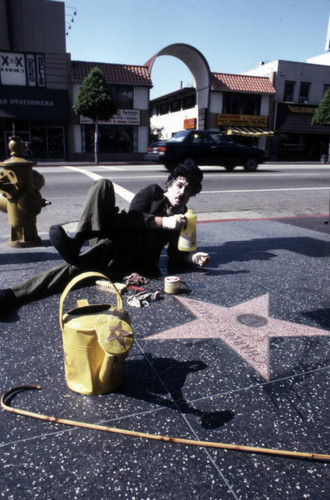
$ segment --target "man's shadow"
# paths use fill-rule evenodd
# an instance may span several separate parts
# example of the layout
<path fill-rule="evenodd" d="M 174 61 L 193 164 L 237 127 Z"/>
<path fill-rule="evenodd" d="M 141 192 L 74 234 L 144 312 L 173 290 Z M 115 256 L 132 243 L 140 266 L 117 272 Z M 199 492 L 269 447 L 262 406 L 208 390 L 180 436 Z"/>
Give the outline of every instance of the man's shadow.
<path fill-rule="evenodd" d="M 222 426 L 228 422 L 234 417 L 234 413 L 230 410 L 226 410 L 211 412 L 207 412 L 200 410 L 186 401 L 183 395 L 183 389 L 186 379 L 189 374 L 208 368 L 206 364 L 197 360 L 180 362 L 171 358 L 154 358 L 150 353 L 145 355 L 145 359 L 128 359 L 125 364 L 125 387 L 119 392 L 125 396 L 141 400 L 164 407 L 173 409 L 184 414 L 197 416 L 201 418 L 201 426 L 207 429 L 214 429 Z M 167 395 L 171 395 L 171 399 L 166 398 Z"/>
<path fill-rule="evenodd" d="M 284 237 L 280 238 L 258 238 L 249 240 L 229 241 L 222 244 L 206 246 L 200 249 L 209 253 L 210 259 L 204 268 L 195 268 L 194 271 L 211 275 L 216 274 L 239 274 L 251 272 L 245 269 L 232 271 L 224 270 L 219 271 L 218 267 L 233 262 L 268 261 L 276 258 L 281 250 L 289 251 L 302 256 L 318 258 L 325 258 L 330 257 L 330 246 L 328 242 L 316 238 L 306 237 Z M 163 275 L 170 274 L 181 274 L 190 273 L 192 270 L 190 266 L 180 263 L 170 262 L 162 267 L 162 271 Z"/>

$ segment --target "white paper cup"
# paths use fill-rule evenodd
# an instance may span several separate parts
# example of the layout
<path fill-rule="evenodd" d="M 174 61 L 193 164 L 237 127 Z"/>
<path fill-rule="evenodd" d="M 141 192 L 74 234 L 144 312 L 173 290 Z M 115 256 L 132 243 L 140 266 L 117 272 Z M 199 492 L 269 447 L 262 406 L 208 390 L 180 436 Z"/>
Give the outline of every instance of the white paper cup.
<path fill-rule="evenodd" d="M 174 294 L 178 292 L 180 288 L 180 278 L 176 276 L 169 276 L 164 278 L 164 289 L 165 293 Z"/>

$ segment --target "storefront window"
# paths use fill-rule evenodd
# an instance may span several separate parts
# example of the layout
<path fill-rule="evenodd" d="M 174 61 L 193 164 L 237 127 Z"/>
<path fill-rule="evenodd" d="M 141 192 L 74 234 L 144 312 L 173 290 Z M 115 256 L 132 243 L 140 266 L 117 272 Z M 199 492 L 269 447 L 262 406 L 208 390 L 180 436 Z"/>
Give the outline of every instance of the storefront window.
<path fill-rule="evenodd" d="M 286 80 L 285 82 L 283 100 L 286 101 L 293 102 L 294 98 L 294 93 L 295 81 L 290 81 Z"/>
<path fill-rule="evenodd" d="M 181 108 L 181 103 L 180 99 L 177 99 L 170 102 L 170 108 L 171 112 L 175 112 L 180 110 Z"/>
<path fill-rule="evenodd" d="M 62 127 L 48 127 L 47 129 L 48 135 L 47 139 L 48 151 L 48 159 L 54 159 L 65 158 L 65 151 L 64 130 Z"/>
<path fill-rule="evenodd" d="M 113 85 L 115 86 L 110 86 L 110 90 L 112 99 L 116 102 L 118 110 L 119 109 L 133 109 L 134 97 L 134 91 L 132 86 L 124 86 L 126 85 L 119 86 Z"/>
<path fill-rule="evenodd" d="M 308 103 L 310 85 L 310 82 L 301 82 L 300 84 L 299 99 L 299 103 Z"/>
<path fill-rule="evenodd" d="M 64 127 L 31 127 L 31 151 L 33 159 L 40 160 L 65 160 L 65 144 Z"/>
<path fill-rule="evenodd" d="M 325 83 L 323 86 L 323 91 L 322 98 L 328 89 L 329 89 L 330 85 L 329 83 Z"/>
<path fill-rule="evenodd" d="M 224 93 L 223 100 L 223 114 L 230 114 L 253 115 L 258 116 L 260 113 L 261 100 L 261 96 L 256 94 L 246 94 L 236 93 L 230 92 L 232 93 Z"/>
<path fill-rule="evenodd" d="M 100 153 L 130 153 L 135 151 L 135 142 L 134 140 L 136 127 L 130 126 L 99 125 L 99 135 L 98 144 Z M 88 152 L 86 153 L 94 152 L 94 125 L 85 125 L 81 127 L 82 129 L 82 136 L 83 152 Z"/>
<path fill-rule="evenodd" d="M 302 135 L 296 134 L 284 133 L 279 134 L 278 153 L 278 160 L 293 160 L 295 161 L 304 159 L 303 154 L 303 149 L 304 139 Z"/>
<path fill-rule="evenodd" d="M 15 122 L 15 134 L 24 142 L 28 143 L 29 147 L 25 153 L 24 151 L 24 157 L 33 160 L 65 160 L 65 127 L 60 126 L 56 127 L 38 126 L 32 126 L 27 122 Z M 13 135 L 12 126 L 8 121 L 4 126 L 4 131 L 0 140 L 0 153 L 2 158 L 10 156 L 10 151 L 8 149 L 9 138 Z"/>
<path fill-rule="evenodd" d="M 160 115 L 163 115 L 168 113 L 169 111 L 169 105 L 168 103 L 164 103 L 159 106 L 159 111 Z"/>
<path fill-rule="evenodd" d="M 188 96 L 183 98 L 183 101 L 182 108 L 185 109 L 193 108 L 195 106 L 196 102 L 196 96 L 194 95 L 190 96 Z"/>
<path fill-rule="evenodd" d="M 41 127 L 31 128 L 31 151 L 33 155 L 33 158 L 38 159 L 47 159 L 47 137 L 46 128 Z"/>

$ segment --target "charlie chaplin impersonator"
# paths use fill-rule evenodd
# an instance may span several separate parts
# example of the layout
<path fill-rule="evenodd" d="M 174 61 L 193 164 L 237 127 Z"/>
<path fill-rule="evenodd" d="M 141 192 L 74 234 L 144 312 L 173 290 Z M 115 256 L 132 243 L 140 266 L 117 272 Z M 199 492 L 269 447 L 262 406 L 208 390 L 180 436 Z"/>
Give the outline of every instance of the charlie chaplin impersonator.
<path fill-rule="evenodd" d="M 201 192 L 203 175 L 199 167 L 189 167 L 179 164 L 168 177 L 165 190 L 156 184 L 149 185 L 138 192 L 131 201 L 128 213 L 119 210 L 115 203 L 114 187 L 110 180 L 102 179 L 95 182 L 89 190 L 78 225 L 76 234 L 73 238 L 69 237 L 61 225 L 51 226 L 49 234 L 51 242 L 66 262 L 49 270 L 43 272 L 23 282 L 1 291 L 0 300 L 0 318 L 11 310 L 24 304 L 62 291 L 73 277 L 85 271 L 100 271 L 113 280 L 121 280 L 127 273 L 138 272 L 146 276 L 153 274 L 158 264 L 161 252 L 167 246 L 168 259 L 176 264 L 185 263 L 202 266 L 209 260 L 208 254 L 203 252 L 183 252 L 178 249 L 178 241 L 180 230 L 186 221 L 185 215 L 189 198 Z M 88 240 L 91 247 L 82 252 L 83 245 Z"/>

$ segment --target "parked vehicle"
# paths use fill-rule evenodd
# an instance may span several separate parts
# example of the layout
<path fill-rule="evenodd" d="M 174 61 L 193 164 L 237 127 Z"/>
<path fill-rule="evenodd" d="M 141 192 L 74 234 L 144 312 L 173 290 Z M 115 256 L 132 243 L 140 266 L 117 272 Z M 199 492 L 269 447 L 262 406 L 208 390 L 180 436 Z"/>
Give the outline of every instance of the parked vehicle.
<path fill-rule="evenodd" d="M 179 163 L 208 166 L 222 166 L 231 171 L 237 166 L 244 166 L 245 170 L 251 172 L 255 171 L 260 163 L 263 163 L 266 159 L 266 155 L 265 151 L 258 148 L 238 144 L 225 134 L 219 131 L 207 130 L 184 130 L 174 134 L 172 138 L 167 141 L 159 141 L 155 146 L 150 145 L 150 150 L 145 157 L 146 160 L 164 164 L 169 171 L 173 170 Z"/>

